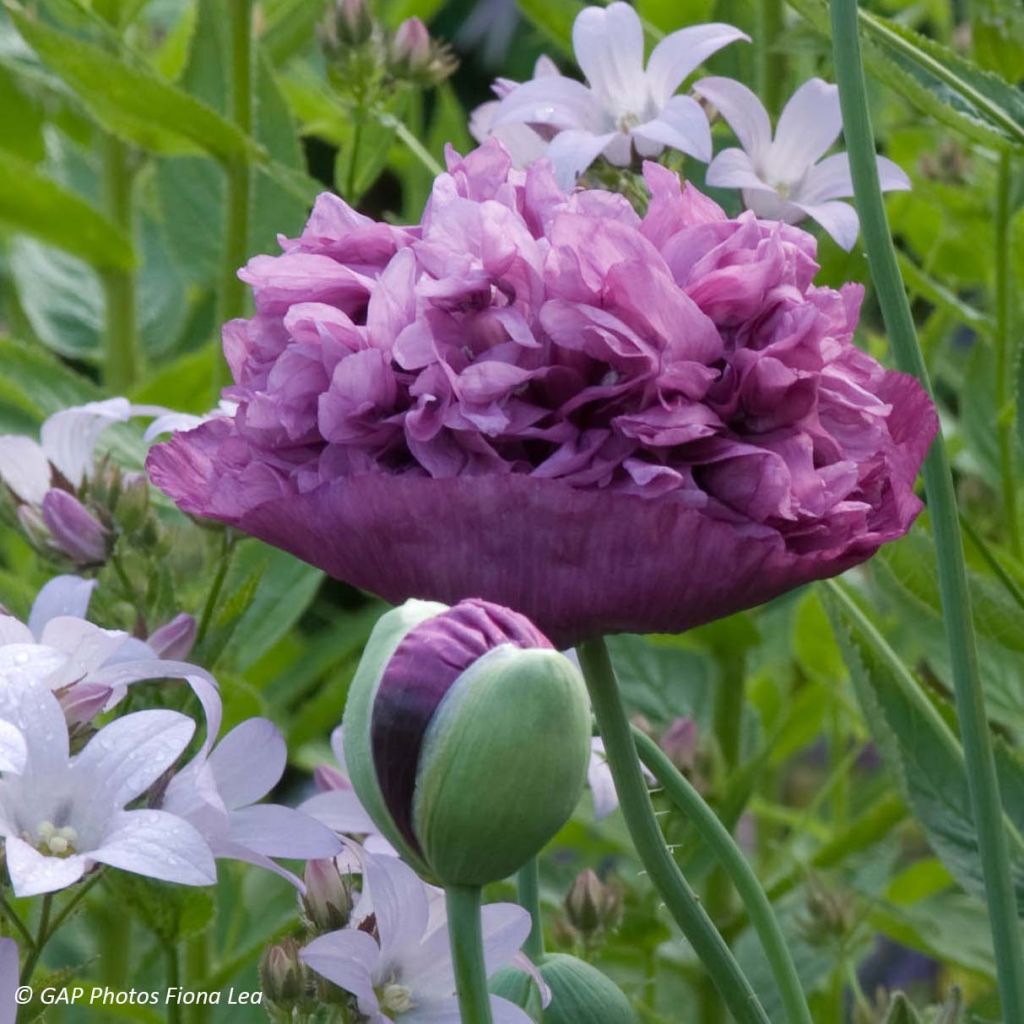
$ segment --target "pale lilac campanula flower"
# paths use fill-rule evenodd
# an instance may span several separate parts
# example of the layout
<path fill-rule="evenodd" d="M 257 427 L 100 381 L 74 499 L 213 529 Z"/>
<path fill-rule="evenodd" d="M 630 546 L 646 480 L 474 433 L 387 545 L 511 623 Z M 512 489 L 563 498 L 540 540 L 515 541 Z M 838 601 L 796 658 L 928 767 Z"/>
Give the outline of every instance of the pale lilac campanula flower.
<path fill-rule="evenodd" d="M 522 611 L 560 648 L 597 633 L 680 631 L 765 601 L 798 585 L 843 572 L 906 532 L 920 508 L 915 477 L 937 427 L 935 412 L 916 380 L 884 368 L 853 342 L 863 289 L 817 287 L 816 239 L 798 228 L 745 213 L 735 219 L 664 166 L 646 164 L 650 208 L 640 217 L 624 196 L 598 190 L 561 191 L 546 159 L 518 172 L 501 144 L 493 139 L 464 158 L 450 152 L 420 225 L 409 229 L 370 221 L 333 196 L 321 196 L 300 239 L 284 241 L 284 255 L 254 257 L 242 274 L 255 290 L 255 316 L 226 324 L 223 337 L 239 408 L 150 450 L 150 477 L 186 511 L 237 526 L 397 605 L 412 596 L 454 604 L 472 595 Z"/>
<path fill-rule="evenodd" d="M 302 859 L 331 857 L 342 851 L 342 845 L 330 829 L 304 812 L 273 803 L 258 803 L 279 783 L 287 764 L 287 746 L 278 728 L 266 718 L 252 718 L 235 727 L 210 752 L 203 751 L 169 782 L 162 803 L 163 809 L 192 823 L 202 833 L 216 857 L 245 861 L 272 870 L 301 888 L 302 884 L 298 878 L 275 863 L 274 857 Z"/>
<path fill-rule="evenodd" d="M 5 772 L 0 783 L 0 834 L 4 835 L 6 864 L 15 894 L 21 897 L 57 891 L 75 883 L 96 864 L 103 864 L 155 878 L 187 885 L 209 885 L 215 881 L 214 858 L 200 834 L 190 824 L 160 809 L 124 809 L 142 795 L 175 763 L 194 733 L 194 723 L 184 715 L 166 710 L 141 711 L 120 717 L 97 731 L 81 752 L 72 757 L 64 714 L 54 694 L 46 686 L 30 682 L 9 682 L 0 688 L 0 718 L 17 727 L 24 737 L 28 756 L 21 774 Z"/>
<path fill-rule="evenodd" d="M 16 993 L 19 983 L 19 950 L 14 940 L 9 938 L 0 938 L 0 1024 L 15 1024 L 17 1016 L 18 1006 L 16 999 Z"/>
<path fill-rule="evenodd" d="M 85 619 L 96 582 L 70 575 L 52 578 L 38 593 L 26 625 L 10 615 L 0 614 L 0 680 L 7 682 L 20 679 L 37 682 L 57 692 L 71 722 L 80 721 L 87 708 L 94 714 L 119 702 L 132 684 L 153 680 L 182 680 L 190 686 L 204 709 L 207 723 L 207 746 L 220 729 L 221 705 L 217 682 L 204 668 L 176 659 L 178 653 L 187 650 L 194 625 L 189 616 L 179 616 L 154 633 L 146 642 L 121 631 L 104 629 Z"/>
<path fill-rule="evenodd" d="M 618 1 L 606 7 L 585 7 L 576 18 L 572 31 L 575 57 L 587 80 L 586 85 L 564 76 L 543 76 L 519 85 L 502 100 L 491 121 L 492 130 L 516 123 L 558 130 L 545 155 L 553 162 L 560 185 L 567 188 L 600 155 L 616 165 L 629 165 L 634 149 L 642 157 L 655 157 L 667 146 L 706 162 L 711 159 L 711 135 L 703 108 L 690 96 L 676 95 L 680 85 L 701 63 L 724 46 L 748 36 L 732 26 L 721 24 L 694 25 L 666 36 L 654 48 L 645 67 L 643 26 L 631 5 Z"/>
<path fill-rule="evenodd" d="M 483 103 L 472 111 L 469 124 L 470 134 L 481 144 L 491 137 L 498 139 L 508 151 L 516 168 L 523 169 L 535 160 L 544 156 L 549 142 L 556 130 L 548 128 L 535 128 L 521 122 L 508 122 L 495 127 L 494 120 L 501 105 L 500 101 L 521 84 L 505 78 L 499 78 L 491 85 L 497 99 Z M 557 66 L 547 55 L 541 55 L 535 63 L 533 80 L 561 76 Z"/>
<path fill-rule="evenodd" d="M 306 965 L 356 997 L 359 1010 L 369 1024 L 431 1024 L 460 1020 L 447 925 L 427 887 L 410 868 L 396 858 L 365 855 L 364 895 L 355 908 L 348 927 L 314 939 L 299 956 Z M 514 960 L 530 929 L 529 913 L 512 904 L 489 904 L 482 908 L 483 948 L 488 977 Z M 530 1017 L 512 1003 L 492 995 L 491 1004 L 495 1024 L 529 1024 Z"/>
<path fill-rule="evenodd" d="M 708 168 L 706 178 L 708 185 L 741 189 L 746 206 L 762 217 L 794 224 L 808 217 L 818 222 L 845 250 L 854 246 L 860 228 L 857 213 L 851 205 L 837 200 L 854 196 L 848 154 L 838 153 L 824 157 L 843 129 L 837 87 L 814 77 L 797 89 L 780 114 L 773 139 L 769 117 L 757 96 L 740 82 L 715 76 L 695 83 L 694 90 L 713 105 L 732 128 L 742 148 L 729 148 L 718 153 Z M 882 190 L 909 190 L 910 179 L 892 160 L 876 157 Z"/>

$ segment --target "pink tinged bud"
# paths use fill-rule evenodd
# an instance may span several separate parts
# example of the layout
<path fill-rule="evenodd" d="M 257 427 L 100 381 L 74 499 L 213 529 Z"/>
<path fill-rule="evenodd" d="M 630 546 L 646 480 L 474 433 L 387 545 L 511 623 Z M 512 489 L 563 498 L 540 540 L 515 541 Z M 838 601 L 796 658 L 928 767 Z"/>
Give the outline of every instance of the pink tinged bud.
<path fill-rule="evenodd" d="M 195 619 L 187 613 L 182 613 L 153 632 L 147 640 L 149 645 L 160 658 L 171 660 L 182 660 L 186 659 L 195 642 L 197 627 Z"/>
<path fill-rule="evenodd" d="M 103 564 L 108 557 L 110 536 L 109 532 L 71 493 L 53 488 L 44 497 L 42 505 L 42 516 L 55 547 L 79 566 L 91 566 Z"/>
<path fill-rule="evenodd" d="M 661 739 L 661 747 L 677 769 L 691 775 L 696 764 L 698 737 L 697 723 L 692 719 L 685 717 L 676 718 Z"/>
<path fill-rule="evenodd" d="M 68 726 L 87 724 L 101 712 L 111 698 L 113 692 L 110 687 L 97 683 L 79 683 L 64 690 L 58 695 Z"/>
<path fill-rule="evenodd" d="M 421 19 L 412 16 L 401 23 L 395 33 L 392 43 L 392 58 L 395 65 L 414 71 L 422 69 L 430 59 L 431 43 L 429 32 Z"/>
<path fill-rule="evenodd" d="M 330 765 L 321 765 L 314 769 L 313 780 L 318 792 L 326 792 L 338 790 L 351 790 L 352 786 L 342 772 Z"/>
<path fill-rule="evenodd" d="M 304 969 L 299 959 L 300 946 L 294 938 L 289 937 L 266 949 L 260 962 L 259 969 L 264 994 L 268 1002 L 275 1006 L 290 1007 L 300 1002 L 306 994 Z"/>
<path fill-rule="evenodd" d="M 622 902 L 621 892 L 617 886 L 605 884 L 592 869 L 585 869 L 576 878 L 565 899 L 565 907 L 570 923 L 585 939 L 591 938 L 605 930 L 616 926 L 621 916 Z"/>
<path fill-rule="evenodd" d="M 336 25 L 337 37 L 340 42 L 352 45 L 359 45 L 367 41 L 372 34 L 373 22 L 365 0 L 338 0 L 336 8 Z"/>
<path fill-rule="evenodd" d="M 344 928 L 350 919 L 353 903 L 351 888 L 339 871 L 334 860 L 329 858 L 312 860 L 307 863 L 304 875 L 306 891 L 302 898 L 303 908 L 310 923 L 317 931 L 323 933 Z"/>

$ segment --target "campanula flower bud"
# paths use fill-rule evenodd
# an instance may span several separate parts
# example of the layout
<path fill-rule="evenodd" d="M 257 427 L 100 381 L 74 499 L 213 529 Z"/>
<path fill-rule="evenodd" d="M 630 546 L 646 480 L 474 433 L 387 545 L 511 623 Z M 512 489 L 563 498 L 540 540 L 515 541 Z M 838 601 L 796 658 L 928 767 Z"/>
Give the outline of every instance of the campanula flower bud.
<path fill-rule="evenodd" d="M 338 0 L 335 7 L 334 23 L 337 39 L 342 45 L 357 46 L 363 44 L 369 39 L 373 31 L 373 21 L 366 0 Z"/>
<path fill-rule="evenodd" d="M 451 606 L 412 600 L 382 617 L 375 628 L 351 688 L 343 725 L 344 744 L 353 787 L 379 829 L 426 879 L 448 885 L 478 886 L 509 876 L 537 853 L 568 819 L 580 797 L 589 761 L 591 727 L 589 704 L 581 673 L 523 616 L 504 607 L 474 599 Z"/>
<path fill-rule="evenodd" d="M 323 933 L 340 929 L 346 926 L 350 918 L 353 904 L 351 887 L 339 871 L 333 858 L 308 860 L 304 874 L 305 892 L 301 898 L 303 911 L 310 924 L 316 931 Z"/>
<path fill-rule="evenodd" d="M 144 474 L 132 473 L 125 473 L 121 480 L 120 488 L 115 507 L 115 517 L 122 530 L 131 533 L 142 528 L 149 513 L 149 483 Z"/>
<path fill-rule="evenodd" d="M 579 1024 L 584 1021 L 588 1024 L 636 1024 L 636 1016 L 626 996 L 608 977 L 588 963 L 575 957 L 558 953 L 545 956 L 539 966 L 542 977 L 550 989 L 551 1001 L 543 1010 L 543 1024 Z"/>
<path fill-rule="evenodd" d="M 43 519 L 50 534 L 52 544 L 75 564 L 82 567 L 102 565 L 109 555 L 111 538 L 110 531 L 70 493 L 56 488 L 50 490 L 44 497 L 41 508 Z"/>
<path fill-rule="evenodd" d="M 146 640 L 149 645 L 161 659 L 182 660 L 187 658 L 195 642 L 197 631 L 197 623 L 193 616 L 186 613 L 181 613 L 154 631 Z"/>
<path fill-rule="evenodd" d="M 431 48 L 431 39 L 426 26 L 420 18 L 412 17 L 402 22 L 396 30 L 392 39 L 390 50 L 392 64 L 397 68 L 402 68 L 412 71 L 417 71 L 424 67 L 430 58 Z"/>
<path fill-rule="evenodd" d="M 305 969 L 299 958 L 300 945 L 293 937 L 287 937 L 280 942 L 267 948 L 260 961 L 259 970 L 264 995 L 268 1003 L 275 1006 L 286 1007 L 294 1005 L 303 999 L 306 993 Z"/>
<path fill-rule="evenodd" d="M 621 890 L 616 886 L 603 883 L 592 869 L 586 869 L 576 877 L 565 899 L 565 907 L 568 918 L 575 930 L 588 940 L 609 928 L 614 928 L 621 918 L 622 904 Z"/>
<path fill-rule="evenodd" d="M 689 777 L 693 775 L 696 764 L 698 741 L 698 731 L 696 721 L 688 717 L 679 717 L 673 721 L 661 739 L 660 745 L 674 766 L 681 772 Z"/>

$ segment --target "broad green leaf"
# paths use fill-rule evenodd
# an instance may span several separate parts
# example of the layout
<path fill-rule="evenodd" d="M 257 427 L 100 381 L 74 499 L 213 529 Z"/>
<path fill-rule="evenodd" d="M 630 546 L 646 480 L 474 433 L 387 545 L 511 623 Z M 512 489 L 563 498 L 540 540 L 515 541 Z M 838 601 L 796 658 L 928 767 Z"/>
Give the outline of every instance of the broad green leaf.
<path fill-rule="evenodd" d="M 93 382 L 71 370 L 68 366 L 37 345 L 28 345 L 12 339 L 0 337 L 0 407 L 16 395 L 20 406 L 38 425 L 48 416 L 64 408 L 104 397 Z"/>
<path fill-rule="evenodd" d="M 104 298 L 98 274 L 78 258 L 26 238 L 17 238 L 12 245 L 12 275 L 18 286 L 20 302 L 34 333 L 54 351 L 73 359 L 98 360 L 101 352 Z M 177 339 L 188 311 L 183 283 L 154 222 L 144 216 L 140 232 L 142 263 L 136 298 L 138 325 L 145 352 L 155 354 L 168 351 Z"/>
<path fill-rule="evenodd" d="M 232 123 L 205 104 L 161 78 L 152 70 L 43 23 L 10 2 L 8 10 L 20 33 L 49 67 L 60 75 L 75 91 L 100 123 L 111 132 L 148 150 L 171 154 L 207 152 L 222 159 L 260 159 L 263 155 L 259 147 Z"/>
<path fill-rule="evenodd" d="M 44 155 L 43 131 L 43 105 L 26 89 L 18 82 L 14 74 L 0 63 L 0 110 L 4 111 L 3 130 L 0 134 L 0 148 L 34 163 L 42 159 Z"/>
<path fill-rule="evenodd" d="M 236 553 L 236 570 L 259 579 L 251 603 L 241 616 L 221 657 L 242 672 L 254 663 L 285 635 L 300 618 L 314 598 L 324 577 L 322 572 L 284 552 L 256 542 L 246 542 Z"/>
<path fill-rule="evenodd" d="M 120 229 L 86 202 L 48 178 L 38 173 L 31 164 L 0 150 L 0 223 L 17 232 L 25 233 L 83 259 L 97 267 L 130 268 L 135 261 L 130 241 Z"/>
<path fill-rule="evenodd" d="M 327 8 L 326 0 L 272 0 L 264 6 L 266 25 L 261 37 L 261 46 L 274 66 L 281 66 L 292 57 L 311 45 L 316 35 L 316 27 Z"/>
<path fill-rule="evenodd" d="M 929 534 L 918 526 L 902 540 L 885 546 L 873 561 L 873 569 L 884 576 L 887 582 L 895 586 L 904 599 L 909 600 L 918 610 L 935 617 L 941 617 L 941 605 L 934 547 Z M 1013 651 L 1024 652 L 1024 612 L 997 580 L 970 572 L 969 579 L 971 587 L 974 622 L 979 634 Z"/>
<path fill-rule="evenodd" d="M 896 771 L 909 803 L 935 851 L 966 892 L 984 900 L 985 886 L 963 752 L 951 728 L 868 618 L 836 583 L 824 587 L 825 603 L 872 734 L 888 764 Z M 1024 917 L 1024 839 L 1007 817 L 1012 869 L 1019 914 Z"/>
<path fill-rule="evenodd" d="M 869 73 L 891 89 L 899 93 L 925 114 L 985 145 L 1009 150 L 1024 145 L 1024 126 L 1017 103 L 1010 101 L 1005 94 L 1012 88 L 988 73 L 981 71 L 939 44 L 928 41 L 921 47 L 921 36 L 861 10 L 864 64 Z M 831 39 L 827 0 L 791 0 L 791 4 L 819 33 Z"/>
<path fill-rule="evenodd" d="M 294 235 L 300 230 L 308 209 L 309 188 L 297 199 L 293 182 L 279 180 L 280 173 L 304 181 L 304 163 L 294 123 L 266 59 L 260 54 L 256 64 L 255 139 L 265 147 L 274 165 L 262 165 L 255 174 L 247 253 L 277 252 L 276 234 Z M 209 157 L 180 157 L 161 160 L 157 170 L 157 187 L 163 218 L 163 230 L 181 271 L 197 283 L 209 282 L 220 272 L 226 188 L 221 168 Z M 229 45 L 228 26 L 220 4 L 199 4 L 196 28 L 189 57 L 180 86 L 221 114 L 228 108 L 227 68 L 222 57 Z"/>

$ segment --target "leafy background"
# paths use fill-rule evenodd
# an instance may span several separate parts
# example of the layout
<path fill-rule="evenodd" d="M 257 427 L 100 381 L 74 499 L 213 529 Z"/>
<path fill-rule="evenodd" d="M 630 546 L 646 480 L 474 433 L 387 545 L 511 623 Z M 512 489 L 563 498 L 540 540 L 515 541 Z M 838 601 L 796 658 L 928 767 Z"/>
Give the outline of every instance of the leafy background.
<path fill-rule="evenodd" d="M 461 51 L 457 75 L 436 89 L 404 93 L 390 111 L 401 129 L 369 118 L 357 148 L 351 107 L 333 86 L 315 37 L 323 0 L 265 0 L 257 5 L 251 133 L 240 129 L 231 110 L 229 5 L 216 0 L 10 0 L 0 18 L 0 432 L 33 433 L 59 408 L 116 393 L 194 413 L 210 409 L 225 378 L 216 330 L 224 311 L 229 179 L 240 168 L 254 180 L 243 255 L 275 251 L 277 234 L 297 235 L 316 191 L 332 187 L 370 215 L 416 221 L 445 143 L 468 149 L 467 118 L 497 73 L 523 79 L 541 51 L 571 69 L 572 0 L 379 0 L 375 14 L 390 27 L 416 14 Z M 962 753 L 957 734 L 927 516 L 907 539 L 886 549 L 867 568 L 681 637 L 618 637 L 612 647 L 629 706 L 659 735 L 680 715 L 695 718 L 701 740 L 694 776 L 711 805 L 740 832 L 790 937 L 816 1020 L 839 1023 L 851 1011 L 851 976 L 873 1001 L 876 985 L 898 985 L 907 964 L 925 968 L 911 995 L 922 1012 L 959 985 L 975 1020 L 997 1019 L 993 961 Z M 887 201 L 891 223 L 954 460 L 959 497 L 970 528 L 968 554 L 986 697 L 1010 828 L 1018 907 L 1024 913 L 1024 566 L 1014 484 L 1021 468 L 1016 334 L 1023 276 L 1024 14 L 1010 0 L 870 0 L 861 18 L 879 147 L 909 172 L 914 188 Z M 199 611 L 221 567 L 227 583 L 197 655 L 222 681 L 228 726 L 250 715 L 267 714 L 286 732 L 292 759 L 285 796 L 298 797 L 341 715 L 349 679 L 381 604 L 278 552 L 189 522 L 155 496 L 165 542 L 141 554 L 124 539 L 127 566 L 152 609 Z M 296 927 L 295 894 L 278 878 L 228 864 L 216 892 L 173 890 L 124 876 L 111 879 L 49 953 L 47 969 L 76 983 L 160 989 L 162 943 L 187 941 L 186 981 L 206 987 L 258 987 L 255 963 L 264 945 Z M 587 801 L 542 861 L 550 945 L 580 951 L 622 984 L 644 1021 L 721 1020 L 721 1008 L 641 875 L 618 816 L 596 825 Z M 694 22 L 724 19 L 762 40 L 715 56 L 709 67 L 755 85 L 775 112 L 795 85 L 813 73 L 832 78 L 826 6 L 821 0 L 792 0 L 787 8 L 746 0 L 636 0 L 651 37 Z M 682 864 L 774 1015 L 778 996 L 737 901 L 691 831 L 665 804 L 663 820 Z M 623 923 L 583 949 L 565 926 L 561 902 L 576 872 L 589 865 L 623 886 Z M 24 616 L 38 587 L 54 572 L 10 522 L 0 529 L 0 600 Z M 128 282 L 134 374 L 105 356 L 113 295 Z M 820 238 L 821 282 L 868 281 L 863 252 L 846 253 Z M 138 469 L 144 450 L 137 432 L 124 427 L 109 435 L 114 458 Z M 880 318 L 869 298 L 859 341 L 879 358 L 888 359 Z M 104 624 L 128 626 L 126 606 L 112 599 L 94 608 Z M 106 1008 L 108 1019 L 160 1020 L 144 1008 Z M 54 1009 L 50 1021 L 94 1019 L 87 1011 Z M 238 1020 L 240 1011 L 223 1007 L 194 1020 Z M 723 708 L 722 691 L 746 695 L 741 705 Z M 485 25 L 478 39 L 466 38 L 473 16 Z"/>

